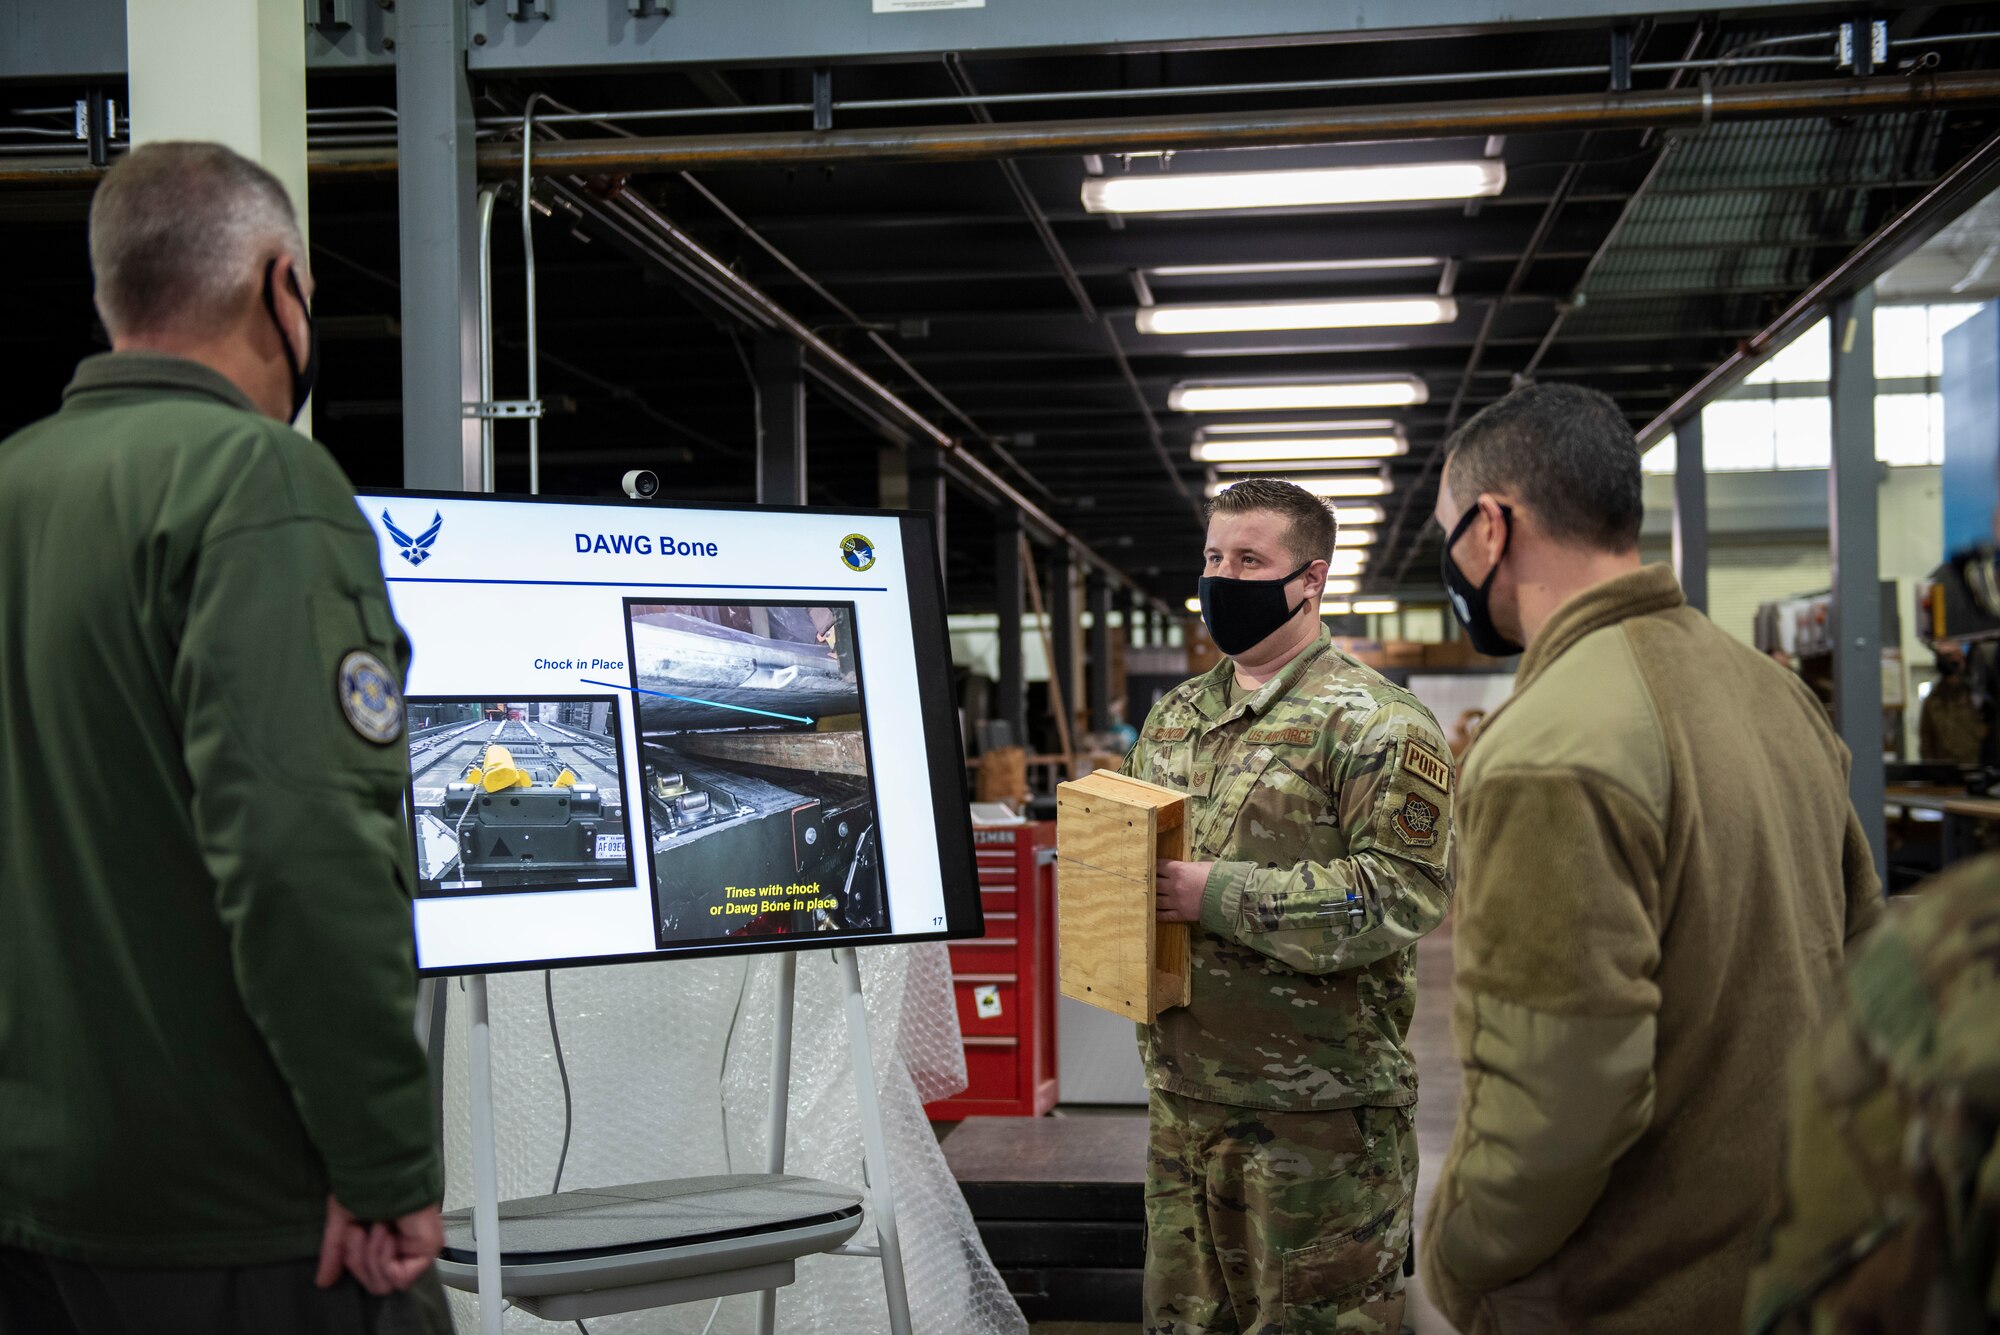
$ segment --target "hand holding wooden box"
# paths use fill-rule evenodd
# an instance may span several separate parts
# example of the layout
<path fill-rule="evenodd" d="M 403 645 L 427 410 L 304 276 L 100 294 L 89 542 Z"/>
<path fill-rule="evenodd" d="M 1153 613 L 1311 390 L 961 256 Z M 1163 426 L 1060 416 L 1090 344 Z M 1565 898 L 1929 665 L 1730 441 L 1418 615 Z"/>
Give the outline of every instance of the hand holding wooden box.
<path fill-rule="evenodd" d="M 1155 872 L 1159 861 L 1186 859 L 1186 794 L 1107 770 L 1058 786 L 1057 889 L 1061 994 L 1139 1021 L 1150 1022 L 1168 1008 L 1188 1004 L 1190 997 L 1188 925 L 1156 921 Z"/>

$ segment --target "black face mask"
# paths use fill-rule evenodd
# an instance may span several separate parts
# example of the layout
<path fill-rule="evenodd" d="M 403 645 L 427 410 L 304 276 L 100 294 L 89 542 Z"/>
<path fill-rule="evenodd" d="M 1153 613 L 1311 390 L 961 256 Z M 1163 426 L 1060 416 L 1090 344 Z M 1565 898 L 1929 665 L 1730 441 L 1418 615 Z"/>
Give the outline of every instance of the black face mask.
<path fill-rule="evenodd" d="M 1286 585 L 1310 568 L 1311 561 L 1281 579 L 1259 580 L 1206 576 L 1199 580 L 1199 596 L 1203 619 L 1216 646 L 1226 655 L 1234 656 L 1256 645 L 1279 629 L 1305 605 L 1304 600 L 1288 608 L 1284 591 Z"/>
<path fill-rule="evenodd" d="M 296 270 L 288 271 L 289 286 L 306 314 L 308 329 L 307 350 L 304 365 L 300 365 L 284 326 L 278 315 L 273 281 L 277 260 L 273 259 L 267 266 L 262 287 L 263 302 L 280 339 L 291 378 L 292 406 L 288 421 L 296 422 L 315 386 L 319 368 L 319 347 L 316 334 L 316 326 L 298 280 Z"/>
<path fill-rule="evenodd" d="M 1499 511 L 1506 525 L 1506 533 L 1501 550 L 1483 583 L 1475 588 L 1457 566 L 1451 555 L 1452 549 L 1480 511 L 1475 503 L 1463 516 L 1448 536 L 1441 554 L 1441 570 L 1446 589 L 1456 615 L 1467 631 L 1473 648 L 1482 655 L 1499 658 L 1509 657 L 1523 652 L 1523 646 L 1513 641 L 1497 629 L 1491 617 L 1490 594 L 1499 566 L 1511 541 L 1511 508 L 1501 504 Z"/>

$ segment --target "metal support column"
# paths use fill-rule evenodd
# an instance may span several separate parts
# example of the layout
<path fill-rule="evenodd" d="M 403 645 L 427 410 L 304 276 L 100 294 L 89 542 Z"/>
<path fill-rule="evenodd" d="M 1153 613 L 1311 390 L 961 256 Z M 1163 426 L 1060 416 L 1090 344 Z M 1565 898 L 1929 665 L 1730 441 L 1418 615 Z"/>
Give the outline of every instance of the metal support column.
<path fill-rule="evenodd" d="M 994 569 L 998 644 L 997 718 L 1009 725 L 1014 745 L 1027 745 L 1026 712 L 1026 688 L 1022 656 L 1024 601 L 1024 573 L 1022 563 L 1022 522 L 1020 512 L 1008 506 L 995 511 Z"/>
<path fill-rule="evenodd" d="M 878 458 L 878 503 L 884 509 L 907 509 L 931 514 L 941 581 L 947 577 L 948 569 L 945 552 L 947 491 L 943 451 L 920 443 L 913 443 L 907 448 L 883 447 Z"/>
<path fill-rule="evenodd" d="M 217 140 L 270 171 L 283 185 L 297 215 L 301 238 L 309 244 L 305 94 L 305 30 L 297 0 L 131 0 L 123 8 L 128 69 L 127 101 L 130 145 L 173 140 Z M 91 161 L 101 167 L 107 162 L 116 100 L 99 84 L 88 89 L 87 128 Z M 311 435 L 310 405 L 295 423 L 301 432 Z"/>
<path fill-rule="evenodd" d="M 1875 451 L 1874 290 L 1871 285 L 1835 303 L 1831 320 L 1831 400 L 1833 433 L 1829 512 L 1833 586 L 1832 609 L 1836 727 L 1851 753 L 1850 795 L 1872 848 L 1878 875 L 1886 876 L 1885 849 L 1881 609 L 1877 495 L 1879 469 Z"/>
<path fill-rule="evenodd" d="M 1708 609 L 1708 530 L 1705 462 L 1701 414 L 1698 410 L 1675 422 L 1676 462 L 1672 540 L 1673 564 L 1689 605 L 1705 613 Z"/>
<path fill-rule="evenodd" d="M 397 87 L 401 266 L 401 328 L 404 485 L 411 488 L 479 491 L 482 474 L 482 423 L 466 407 L 479 401 L 479 229 L 474 170 L 475 130 L 466 67 L 466 6 L 453 0 L 407 0 L 398 11 Z"/>
<path fill-rule="evenodd" d="M 756 497 L 761 504 L 806 505 L 806 425 L 803 348 L 791 340 L 770 339 L 758 342 L 756 357 L 759 431 L 756 458 Z"/>
<path fill-rule="evenodd" d="M 1050 623 L 1053 661 L 1050 665 L 1051 711 L 1067 708 L 1070 736 L 1076 736 L 1076 718 L 1079 704 L 1076 672 L 1080 612 L 1075 594 L 1075 568 L 1073 554 L 1067 545 L 1059 543 L 1051 549 L 1046 608 Z M 1060 706 L 1055 692 L 1060 685 Z"/>
<path fill-rule="evenodd" d="M 1106 732 L 1111 726 L 1112 675 L 1111 590 L 1108 582 L 1102 574 L 1093 570 L 1088 577 L 1088 605 L 1092 620 L 1088 643 L 1089 663 L 1089 726 L 1091 731 Z"/>
<path fill-rule="evenodd" d="M 913 444 L 907 453 L 908 505 L 911 509 L 927 512 L 933 516 L 933 530 L 941 582 L 948 584 L 948 563 L 946 558 L 947 520 L 947 492 L 943 451 L 921 444 Z"/>

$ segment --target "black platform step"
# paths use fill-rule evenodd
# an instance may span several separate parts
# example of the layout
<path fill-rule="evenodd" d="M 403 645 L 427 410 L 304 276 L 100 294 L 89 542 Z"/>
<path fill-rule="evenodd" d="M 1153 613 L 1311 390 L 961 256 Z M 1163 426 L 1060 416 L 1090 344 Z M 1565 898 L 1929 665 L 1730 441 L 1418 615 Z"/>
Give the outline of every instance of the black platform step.
<path fill-rule="evenodd" d="M 1145 1116 L 1136 1112 L 1130 1115 L 968 1119 L 946 1137 L 942 1145 L 991 1257 L 1029 1321 L 1136 1321 L 1140 1320 L 1145 1240 L 1144 1218 Z"/>

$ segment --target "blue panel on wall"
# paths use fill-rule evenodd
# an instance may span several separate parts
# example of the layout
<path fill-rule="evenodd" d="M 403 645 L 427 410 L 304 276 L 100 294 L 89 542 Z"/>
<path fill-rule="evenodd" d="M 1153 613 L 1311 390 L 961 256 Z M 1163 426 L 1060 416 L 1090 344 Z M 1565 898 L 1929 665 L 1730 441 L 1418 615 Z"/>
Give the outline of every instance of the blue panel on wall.
<path fill-rule="evenodd" d="M 1994 541 L 1996 504 L 2000 504 L 2000 302 L 1988 302 L 1980 312 L 1945 335 L 1941 388 L 1944 401 L 1943 530 L 1946 556 L 1969 546 Z"/>

